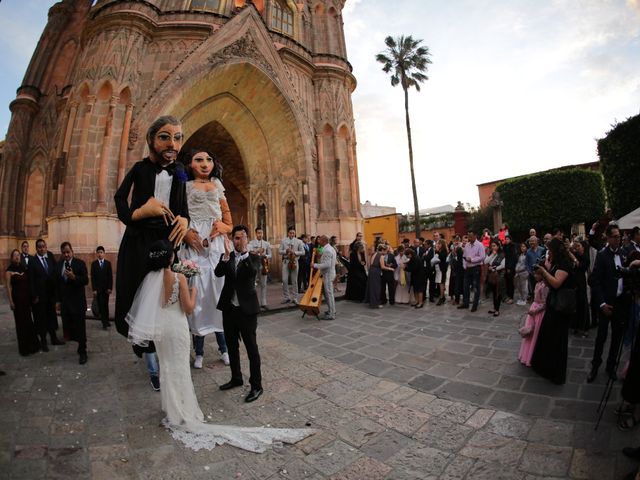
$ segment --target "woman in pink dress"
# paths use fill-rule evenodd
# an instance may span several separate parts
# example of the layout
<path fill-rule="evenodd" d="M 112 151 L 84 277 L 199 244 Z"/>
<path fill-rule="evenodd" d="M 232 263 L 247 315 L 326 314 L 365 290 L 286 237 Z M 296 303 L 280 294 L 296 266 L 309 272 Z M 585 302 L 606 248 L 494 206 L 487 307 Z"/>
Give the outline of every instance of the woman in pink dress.
<path fill-rule="evenodd" d="M 548 287 L 544 281 L 540 272 L 536 270 L 534 276 L 536 283 L 534 291 L 534 300 L 530 307 L 526 321 L 523 327 L 519 330 L 520 334 L 523 338 L 519 354 L 519 359 L 521 363 L 527 366 L 531 366 L 531 360 L 535 347 L 541 323 L 545 313 L 547 294 L 548 296 Z"/>

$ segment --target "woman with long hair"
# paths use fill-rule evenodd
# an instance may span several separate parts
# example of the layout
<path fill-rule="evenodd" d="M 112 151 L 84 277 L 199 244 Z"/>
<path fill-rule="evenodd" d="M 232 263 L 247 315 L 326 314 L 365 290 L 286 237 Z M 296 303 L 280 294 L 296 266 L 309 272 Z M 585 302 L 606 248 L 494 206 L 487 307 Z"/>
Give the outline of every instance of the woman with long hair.
<path fill-rule="evenodd" d="M 568 332 L 572 315 L 571 311 L 570 298 L 575 299 L 575 281 L 573 277 L 573 266 L 563 241 L 554 238 L 549 242 L 547 260 L 550 264 L 548 269 L 543 265 L 537 264 L 536 269 L 542 273 L 542 277 L 549 287 L 547 305 L 540 329 L 532 360 L 532 367 L 540 375 L 557 384 L 564 384 L 566 380 L 566 373 L 568 349 Z"/>
<path fill-rule="evenodd" d="M 588 337 L 588 332 L 591 321 L 589 303 L 587 293 L 587 273 L 589 266 L 588 243 L 583 240 L 575 239 L 569 252 L 571 260 L 574 262 L 574 268 L 577 298 L 576 296 L 576 314 L 572 317 L 572 326 L 574 335 L 580 335 L 585 338 Z"/>
<path fill-rule="evenodd" d="M 445 240 L 441 238 L 435 243 L 435 252 L 432 261 L 432 265 L 435 270 L 435 283 L 438 287 L 439 291 L 439 299 L 436 305 L 439 306 L 443 305 L 446 301 L 445 289 L 447 273 L 447 264 L 448 248 Z"/>
<path fill-rule="evenodd" d="M 222 324 L 222 312 L 216 308 L 225 280 L 215 276 L 214 271 L 224 250 L 223 235 L 231 231 L 232 225 L 231 213 L 224 194 L 225 190 L 222 183 L 222 164 L 212 153 L 200 148 L 196 148 L 189 151 L 183 159 L 190 179 L 186 185 L 186 190 L 190 219 L 189 228 L 196 233 L 194 243 L 182 245 L 178 255 L 181 260 L 192 260 L 197 264 L 201 272 L 193 281 L 198 290 L 198 298 L 193 312 L 188 317 L 195 353 L 194 368 L 202 368 L 203 362 L 205 336 L 211 333 L 215 334 L 220 356 L 224 364 L 229 365 L 229 357 Z"/>
<path fill-rule="evenodd" d="M 426 269 L 423 260 L 417 255 L 415 250 L 409 248 L 406 252 L 408 259 L 406 266 L 406 270 L 410 273 L 410 285 L 415 297 L 416 302 L 414 306 L 416 308 L 423 308 L 424 304 L 424 293 L 426 285 Z"/>
<path fill-rule="evenodd" d="M 210 449 L 225 443 L 247 450 L 259 453 L 275 441 L 294 443 L 311 434 L 314 430 L 304 429 L 286 429 L 239 427 L 228 425 L 215 425 L 206 423 L 196 396 L 189 367 L 190 345 L 190 333 L 186 315 L 194 311 L 198 295 L 197 287 L 190 287 L 184 275 L 171 271 L 174 256 L 171 244 L 165 240 L 159 240 L 150 245 L 147 261 L 148 273 L 137 291 L 131 309 L 125 318 L 129 325 L 128 336 L 129 341 L 144 348 L 151 341 L 155 342 L 160 365 L 162 410 L 167 414 L 163 424 L 175 439 L 180 441 L 193 450 Z"/>
<path fill-rule="evenodd" d="M 497 239 L 491 241 L 489 254 L 484 261 L 487 271 L 486 283 L 487 293 L 491 290 L 493 298 L 493 309 L 487 312 L 495 317 L 500 315 L 500 307 L 502 300 L 502 293 L 504 290 L 504 281 L 505 259 L 500 243 Z"/>
<path fill-rule="evenodd" d="M 345 297 L 348 300 L 356 302 L 362 302 L 365 297 L 367 281 L 366 258 L 364 243 L 360 241 L 356 241 L 353 245 L 353 247 L 350 252 L 350 258 Z"/>
<path fill-rule="evenodd" d="M 19 250 L 13 249 L 10 255 L 10 262 L 5 273 L 5 286 L 7 291 L 10 307 L 13 312 L 16 330 L 18 348 L 20 355 L 25 356 L 38 352 L 40 349 L 40 343 L 32 317 L 31 310 L 31 300 L 29 286 L 28 271 L 21 262 L 21 258 Z"/>

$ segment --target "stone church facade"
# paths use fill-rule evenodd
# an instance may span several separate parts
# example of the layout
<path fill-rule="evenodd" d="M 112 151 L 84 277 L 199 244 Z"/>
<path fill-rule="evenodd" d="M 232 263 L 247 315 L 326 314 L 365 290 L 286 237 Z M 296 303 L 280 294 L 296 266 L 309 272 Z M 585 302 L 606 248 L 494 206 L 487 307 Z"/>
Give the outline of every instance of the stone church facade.
<path fill-rule="evenodd" d="M 207 148 L 220 158 L 224 167 L 224 183 L 235 223 L 264 226 L 269 240 L 276 244 L 286 233 L 287 225 L 295 225 L 298 232 L 328 233 L 350 242 L 361 225 L 355 133 L 351 98 L 356 82 L 346 55 L 341 11 L 346 0 L 62 0 L 50 8 L 48 21 L 15 99 L 10 105 L 12 116 L 0 162 L 0 257 L 4 260 L 22 239 L 46 238 L 55 253 L 60 242 L 68 239 L 79 253 L 89 254 L 100 243 L 112 254 L 117 250 L 123 229 L 116 216 L 113 195 L 129 167 L 146 155 L 145 131 L 158 115 L 173 114 L 182 120 L 186 139 L 183 148 Z"/>

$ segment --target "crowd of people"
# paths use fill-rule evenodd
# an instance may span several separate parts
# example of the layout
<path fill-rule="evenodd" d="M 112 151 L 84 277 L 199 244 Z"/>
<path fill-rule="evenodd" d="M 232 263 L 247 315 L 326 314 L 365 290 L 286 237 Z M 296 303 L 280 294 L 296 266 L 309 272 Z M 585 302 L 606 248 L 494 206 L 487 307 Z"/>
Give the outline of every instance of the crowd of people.
<path fill-rule="evenodd" d="M 150 156 L 136 163 L 127 174 L 114 197 L 119 219 L 127 226 L 117 255 L 115 324 L 118 331 L 132 343 L 134 353 L 145 360 L 153 389 L 162 391 L 162 408 L 167 414 L 166 424 L 174 436 L 193 448 L 205 436 L 209 445 L 226 442 L 258 452 L 274 440 L 295 441 L 308 435 L 308 431 L 272 429 L 265 431 L 204 425 L 189 372 L 190 354 L 194 349 L 193 369 L 203 368 L 205 336 L 214 333 L 221 360 L 230 367 L 231 379 L 219 388 L 224 391 L 244 384 L 240 363 L 239 343 L 242 338 L 249 358 L 251 388 L 244 401 L 253 402 L 263 394 L 260 356 L 257 340 L 257 314 L 267 308 L 267 285 L 274 253 L 260 226 L 250 233 L 246 226 L 233 224 L 222 181 L 222 166 L 212 153 L 198 147 L 178 157 L 183 139 L 180 122 L 172 117 L 160 117 L 146 132 Z M 525 322 L 518 326 L 522 341 L 518 360 L 555 384 L 565 383 L 570 332 L 585 337 L 597 326 L 592 368 L 585 381 L 593 382 L 598 375 L 607 336 L 612 331 L 605 369 L 610 381 L 618 379 L 621 346 L 626 338 L 632 346 L 622 394 L 625 402 L 619 409 L 619 428 L 632 429 L 640 420 L 634 406 L 640 402 L 640 342 L 634 342 L 638 328 L 637 272 L 640 266 L 640 228 L 636 228 L 623 238 L 617 225 L 596 223 L 586 237 L 566 236 L 560 228 L 544 234 L 541 242 L 533 228 L 525 242 L 514 242 L 505 223 L 497 234 L 470 231 L 447 242 L 438 232 L 430 239 L 405 240 L 395 248 L 379 238 L 369 251 L 360 232 L 348 248 L 348 259 L 340 255 L 336 237 L 297 235 L 293 225 L 278 247 L 284 304 L 299 303 L 316 270 L 322 273 L 326 311 L 319 319 L 336 320 L 335 291 L 342 273 L 347 270 L 345 298 L 378 309 L 387 305 L 408 305 L 419 310 L 432 303 L 435 309 L 448 303 L 476 313 L 482 298 L 491 299 L 487 314 L 497 318 L 504 303 L 528 308 Z M 12 253 L 5 280 L 15 320 L 19 354 L 26 355 L 48 350 L 48 338 L 53 346 L 75 340 L 80 364 L 87 363 L 85 288 L 91 279 L 96 313 L 104 329 L 109 329 L 109 298 L 113 288 L 113 275 L 103 247 L 98 247 L 90 271 L 83 260 L 75 257 L 71 243 L 62 242 L 58 261 L 41 238 L 36 243 L 37 255 L 30 255 L 27 241 Z M 199 272 L 189 280 L 171 269 L 174 262 L 190 262 Z M 58 337 L 57 311 L 61 314 L 63 338 Z"/>

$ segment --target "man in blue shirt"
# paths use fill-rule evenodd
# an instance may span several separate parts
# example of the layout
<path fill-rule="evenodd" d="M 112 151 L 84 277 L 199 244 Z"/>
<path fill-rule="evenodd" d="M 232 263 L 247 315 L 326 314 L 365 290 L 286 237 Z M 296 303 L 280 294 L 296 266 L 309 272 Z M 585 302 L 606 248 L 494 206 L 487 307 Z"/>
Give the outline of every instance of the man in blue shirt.
<path fill-rule="evenodd" d="M 529 275 L 529 280 L 528 284 L 529 292 L 529 297 L 533 298 L 533 290 L 536 282 L 533 276 L 534 266 L 540 262 L 540 260 L 544 258 L 546 251 L 544 247 L 538 245 L 538 237 L 532 236 L 529 240 L 530 247 L 526 253 L 526 264 Z"/>

